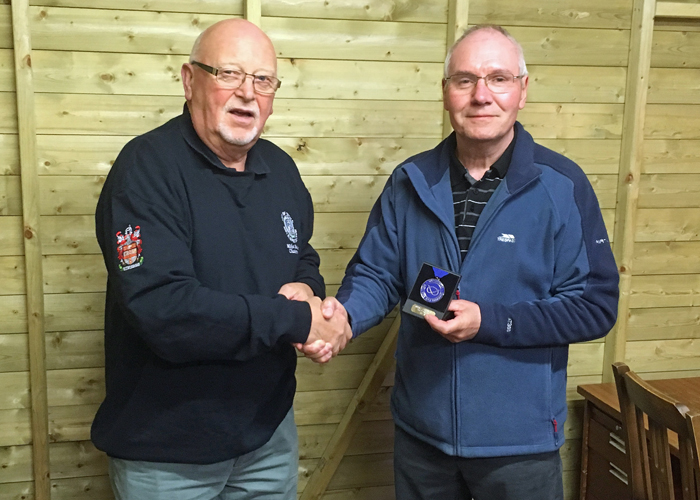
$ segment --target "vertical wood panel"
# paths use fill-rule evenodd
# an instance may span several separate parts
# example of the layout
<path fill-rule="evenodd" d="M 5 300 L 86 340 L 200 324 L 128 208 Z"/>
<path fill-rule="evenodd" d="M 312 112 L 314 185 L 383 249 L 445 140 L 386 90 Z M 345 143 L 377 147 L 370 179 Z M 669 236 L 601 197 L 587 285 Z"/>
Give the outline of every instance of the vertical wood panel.
<path fill-rule="evenodd" d="M 468 28 L 470 0 L 449 0 L 448 9 L 447 40 L 447 47 L 449 48 L 462 34 Z"/>
<path fill-rule="evenodd" d="M 261 25 L 262 9 L 261 0 L 244 0 L 244 15 L 246 19 L 254 24 L 259 27 Z"/>
<path fill-rule="evenodd" d="M 617 324 L 613 331 L 606 339 L 606 347 L 603 365 L 603 381 L 613 381 L 611 366 L 613 362 L 624 360 L 627 330 L 627 314 L 629 307 L 636 222 L 643 149 L 645 110 L 650 67 L 655 5 L 655 0 L 635 0 L 633 10 L 623 125 L 620 172 L 618 179 L 618 197 L 613 240 L 613 248 L 620 275 L 620 297 Z"/>
<path fill-rule="evenodd" d="M 448 9 L 448 18 L 446 39 L 447 41 L 446 46 L 448 51 L 453 44 L 462 34 L 468 28 L 469 14 L 469 8 L 470 0 L 449 0 Z M 443 137 L 447 137 L 452 131 L 452 127 L 450 122 L 449 113 L 443 109 Z"/>
<path fill-rule="evenodd" d="M 26 297 L 29 349 L 31 401 L 33 471 L 34 475 L 36 500 L 50 500 L 50 491 L 48 433 L 48 414 L 45 357 L 43 285 L 39 219 L 39 193 L 36 154 L 36 136 L 29 14 L 28 0 L 15 0 L 12 4 L 12 12 L 19 140 L 24 233 Z"/>

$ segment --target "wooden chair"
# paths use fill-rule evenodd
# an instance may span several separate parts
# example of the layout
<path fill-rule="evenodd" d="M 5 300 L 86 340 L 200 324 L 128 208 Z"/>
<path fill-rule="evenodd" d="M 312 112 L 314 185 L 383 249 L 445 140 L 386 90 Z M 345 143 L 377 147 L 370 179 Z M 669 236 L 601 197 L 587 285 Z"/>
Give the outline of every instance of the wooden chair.
<path fill-rule="evenodd" d="M 700 415 L 688 415 L 688 408 L 655 389 L 630 370 L 626 363 L 613 363 L 613 369 L 620 405 L 630 465 L 630 474 L 629 481 L 633 500 L 671 500 L 675 499 L 668 434 L 669 429 L 678 435 L 680 466 L 683 500 L 697 500 L 700 486 L 696 481 L 696 470 L 700 471 L 698 456 L 700 429 Z"/>
<path fill-rule="evenodd" d="M 700 420 L 700 413 L 696 412 L 686 413 L 686 420 L 689 433 L 691 437 L 691 448 L 692 453 L 695 458 L 694 465 L 695 469 L 694 480 L 694 484 L 696 496 L 700 499 Z"/>

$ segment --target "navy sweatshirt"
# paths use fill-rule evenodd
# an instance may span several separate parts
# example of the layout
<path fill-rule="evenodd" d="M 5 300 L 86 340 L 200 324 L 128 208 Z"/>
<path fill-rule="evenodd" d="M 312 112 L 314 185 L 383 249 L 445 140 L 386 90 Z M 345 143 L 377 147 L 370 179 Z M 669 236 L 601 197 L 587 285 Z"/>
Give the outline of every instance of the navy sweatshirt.
<path fill-rule="evenodd" d="M 129 142 L 120 153 L 104 185 L 96 210 L 96 232 L 108 272 L 105 320 L 106 396 L 92 426 L 92 442 L 112 457 L 134 460 L 208 464 L 236 457 L 265 444 L 291 407 L 295 390 L 296 355 L 291 343 L 306 341 L 312 316 L 307 303 L 290 301 L 276 292 L 287 282 L 305 282 L 322 298 L 325 291 L 317 254 L 309 244 L 313 227 L 312 201 L 291 158 L 272 143 L 260 139 L 249 152 L 244 173 L 226 168 L 197 136 L 186 107 L 184 113 L 160 127 Z"/>

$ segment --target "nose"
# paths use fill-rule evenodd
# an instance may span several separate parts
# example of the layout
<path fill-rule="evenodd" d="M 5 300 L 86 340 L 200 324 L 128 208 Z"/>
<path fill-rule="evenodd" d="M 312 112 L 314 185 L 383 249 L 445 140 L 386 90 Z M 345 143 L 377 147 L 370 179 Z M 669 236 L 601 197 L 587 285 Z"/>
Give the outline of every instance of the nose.
<path fill-rule="evenodd" d="M 248 100 L 252 100 L 255 94 L 254 89 L 253 79 L 253 75 L 246 74 L 241 84 L 235 92 L 239 96 L 243 99 Z"/>
<path fill-rule="evenodd" d="M 491 102 L 492 98 L 492 94 L 490 90 L 487 86 L 484 79 L 480 77 L 477 81 L 472 92 L 472 101 L 481 104 L 487 104 Z"/>

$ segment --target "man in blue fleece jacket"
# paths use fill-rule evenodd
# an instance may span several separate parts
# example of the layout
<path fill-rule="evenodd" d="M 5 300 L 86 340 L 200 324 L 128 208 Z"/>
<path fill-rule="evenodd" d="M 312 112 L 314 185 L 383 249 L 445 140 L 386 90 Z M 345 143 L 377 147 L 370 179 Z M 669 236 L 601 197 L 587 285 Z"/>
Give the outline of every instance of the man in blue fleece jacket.
<path fill-rule="evenodd" d="M 292 407 L 295 391 L 296 343 L 316 344 L 316 361 L 324 361 L 344 347 L 351 334 L 345 316 L 324 320 L 320 309 L 325 286 L 319 271 L 319 256 L 309 243 L 313 228 L 313 205 L 293 160 L 278 147 L 260 137 L 279 85 L 275 51 L 268 37 L 251 22 L 235 18 L 217 23 L 200 34 L 182 71 L 186 103 L 182 114 L 158 128 L 130 141 L 119 155 L 106 181 L 96 209 L 97 236 L 108 272 L 105 318 L 106 395 L 92 426 L 93 443 L 108 454 L 111 483 L 117 500 L 296 500 L 298 467 L 297 435 Z"/>
<path fill-rule="evenodd" d="M 555 500 L 563 499 L 562 468 L 559 454 L 567 412 L 566 383 L 568 344 L 604 337 L 616 322 L 618 294 L 618 274 L 596 196 L 582 170 L 570 160 L 535 143 L 515 118 L 527 101 L 528 77 L 521 46 L 499 26 L 474 26 L 457 41 L 446 58 L 442 97 L 455 132 L 432 150 L 413 156 L 395 169 L 370 215 L 366 231 L 335 299 L 327 298 L 323 305 L 326 316 L 345 308 L 356 336 L 379 322 L 399 301 L 403 306 L 424 262 L 462 276 L 456 297 L 448 307 L 455 317 L 445 320 L 429 315 L 423 319 L 402 312 L 392 404 L 395 426 L 395 463 L 396 499 Z M 430 280 L 440 280 L 442 273 L 438 269 Z"/>

